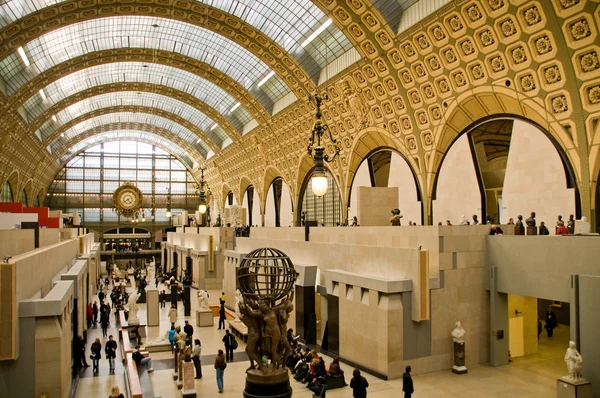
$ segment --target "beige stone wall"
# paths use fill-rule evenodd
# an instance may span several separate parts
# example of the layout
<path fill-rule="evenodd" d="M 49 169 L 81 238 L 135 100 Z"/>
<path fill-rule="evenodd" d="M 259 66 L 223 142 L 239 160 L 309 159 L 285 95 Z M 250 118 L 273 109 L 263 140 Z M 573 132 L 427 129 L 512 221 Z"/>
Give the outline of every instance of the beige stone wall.
<path fill-rule="evenodd" d="M 537 322 L 538 318 L 537 299 L 538 298 L 508 294 L 508 317 L 523 317 L 524 354 L 527 355 L 533 354 L 538 352 L 538 327 Z M 517 315 L 514 310 L 518 310 L 521 314 Z"/>
<path fill-rule="evenodd" d="M 575 190 L 566 186 L 565 171 L 558 153 L 549 139 L 536 127 L 524 122 L 516 120 L 514 124 L 506 171 L 503 193 L 503 219 L 507 220 L 511 217 L 515 219 L 520 214 L 526 219 L 532 211 L 536 211 L 537 225 L 543 220 L 553 234 L 557 215 L 562 215 L 564 220 L 568 220 L 568 216 L 575 213 Z"/>
<path fill-rule="evenodd" d="M 39 247 L 43 247 L 51 245 L 60 242 L 61 234 L 59 229 L 55 229 L 41 228 L 39 231 Z"/>
<path fill-rule="evenodd" d="M 435 225 L 439 222 L 446 223 L 446 220 L 450 220 L 452 224 L 456 225 L 460 223 L 461 216 L 464 215 L 470 220 L 473 214 L 481 215 L 481 196 L 475 170 L 474 161 L 470 149 L 467 135 L 462 135 L 451 147 L 443 161 L 439 175 L 435 200 L 433 202 L 433 224 Z"/>
<path fill-rule="evenodd" d="M 357 204 L 359 224 L 365 226 L 390 226 L 389 219 L 392 217 L 391 210 L 398 206 L 398 188 L 367 187 L 361 186 L 358 190 Z"/>
<path fill-rule="evenodd" d="M 36 318 L 35 343 L 35 358 L 34 362 L 35 376 L 35 393 L 38 397 L 44 392 L 48 393 L 48 397 L 56 397 L 65 398 L 69 396 L 70 387 L 71 359 L 71 353 L 70 346 L 72 338 L 70 328 L 71 319 L 70 312 L 71 305 L 67 305 L 62 316 L 55 317 Z"/>
<path fill-rule="evenodd" d="M 408 225 L 410 221 L 421 226 L 421 202 L 417 201 L 417 187 L 412 173 L 406 161 L 401 156 L 392 151 L 388 187 L 398 187 L 398 207 L 404 216 L 402 220 L 402 225 Z"/>
<path fill-rule="evenodd" d="M 0 260 L 6 256 L 15 256 L 29 251 L 34 250 L 34 230 L 11 230 L 0 230 Z"/>
<path fill-rule="evenodd" d="M 354 177 L 352 184 L 349 206 L 348 213 L 348 219 L 350 224 L 351 224 L 354 216 L 357 216 L 359 225 L 363 225 L 360 218 L 358 218 L 358 191 L 359 187 L 371 187 L 371 183 L 368 166 L 367 162 L 363 162 L 358 169 Z"/>

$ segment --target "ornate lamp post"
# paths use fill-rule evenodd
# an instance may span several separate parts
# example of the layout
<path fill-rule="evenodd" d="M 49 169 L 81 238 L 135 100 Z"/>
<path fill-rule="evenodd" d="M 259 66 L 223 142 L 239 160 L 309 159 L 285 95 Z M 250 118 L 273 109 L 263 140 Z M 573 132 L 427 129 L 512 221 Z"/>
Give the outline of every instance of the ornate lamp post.
<path fill-rule="evenodd" d="M 205 222 L 204 216 L 209 210 L 209 205 L 207 199 L 211 194 L 210 189 L 204 177 L 204 172 L 207 168 L 200 168 L 201 174 L 201 178 L 199 183 L 197 186 L 197 191 L 199 199 L 198 212 L 200 213 L 201 225 L 204 226 Z"/>
<path fill-rule="evenodd" d="M 337 140 L 333 138 L 331 131 L 322 118 L 321 105 L 323 101 L 329 99 L 327 93 L 323 96 L 316 94 L 313 96 L 309 96 L 309 100 L 315 102 L 316 106 L 316 113 L 315 122 L 313 126 L 307 149 L 308 154 L 313 158 L 315 166 L 311 180 L 312 192 L 318 197 L 322 197 L 326 194 L 328 187 L 327 177 L 325 171 L 324 162 L 332 162 L 339 154 L 341 149 L 337 144 Z M 332 158 L 325 154 L 325 148 L 321 142 L 322 137 L 325 132 L 329 133 L 329 138 L 334 146 L 335 152 Z"/>

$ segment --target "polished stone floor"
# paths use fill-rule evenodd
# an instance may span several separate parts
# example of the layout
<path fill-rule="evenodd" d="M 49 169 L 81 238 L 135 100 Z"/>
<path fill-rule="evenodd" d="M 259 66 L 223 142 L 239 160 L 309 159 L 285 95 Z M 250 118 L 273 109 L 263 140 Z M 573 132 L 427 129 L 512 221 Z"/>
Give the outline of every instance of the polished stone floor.
<path fill-rule="evenodd" d="M 539 353 L 515 359 L 509 366 L 494 368 L 485 365 L 471 366 L 467 375 L 456 375 L 447 371 L 414 376 L 415 392 L 412 397 L 549 397 L 556 396 L 555 387 L 556 379 L 566 373 L 563 359 L 569 336 L 568 327 L 560 326 L 551 340 L 542 333 L 539 344 Z M 194 327 L 194 338 L 199 338 L 202 343 L 202 366 L 203 378 L 195 381 L 198 398 L 214 397 L 237 398 L 242 396 L 247 365 L 243 352 L 245 345 L 238 339 L 240 345 L 234 357 L 234 362 L 230 363 L 225 371 L 224 380 L 224 394 L 217 394 L 214 366 L 214 357 L 218 349 L 223 347 L 222 338 L 225 331 L 217 329 L 217 318 L 214 327 L 199 328 L 195 326 L 195 314 L 196 300 L 192 300 L 192 317 L 187 318 L 183 317 L 183 305 L 179 304 L 179 322 L 182 326 L 186 318 Z M 172 358 L 170 352 L 151 353 L 156 369 L 154 373 L 148 374 L 144 371 L 140 372 L 144 389 L 144 397 L 176 397 L 181 396 L 172 377 L 172 371 L 169 367 L 169 362 Z M 100 373 L 96 376 L 92 375 L 91 367 L 82 372 L 78 385 L 76 397 L 80 398 L 99 397 L 108 397 L 112 385 L 118 385 L 123 392 L 124 382 L 123 367 L 118 364 L 114 375 L 108 375 L 108 362 L 103 358 L 100 363 Z M 370 384 L 367 395 L 371 398 L 396 398 L 401 396 L 401 380 L 382 380 L 364 373 Z M 162 337 L 170 327 L 167 315 L 169 307 L 161 309 L 161 326 L 148 328 L 148 342 Z M 291 379 L 294 395 L 298 398 L 310 398 L 312 394 L 305 386 Z M 331 398 L 352 396 L 352 390 L 346 387 L 328 391 L 326 396 Z M 95 337 L 100 337 L 104 345 L 99 328 L 92 328 L 88 333 L 88 348 Z M 210 304 L 217 304 L 220 292 L 210 291 Z M 139 316 L 142 320 L 146 318 L 146 304 L 140 304 Z M 112 323 L 109 333 L 117 334 L 116 324 Z M 342 365 L 347 375 L 351 375 L 352 368 Z"/>

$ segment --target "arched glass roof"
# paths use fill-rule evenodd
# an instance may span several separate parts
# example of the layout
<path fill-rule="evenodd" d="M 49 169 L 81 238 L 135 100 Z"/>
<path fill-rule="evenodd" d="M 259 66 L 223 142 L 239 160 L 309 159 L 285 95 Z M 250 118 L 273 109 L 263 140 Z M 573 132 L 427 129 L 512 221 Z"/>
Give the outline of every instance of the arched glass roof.
<path fill-rule="evenodd" d="M 136 82 L 167 86 L 188 93 L 206 103 L 232 122 L 238 129 L 253 119 L 245 108 L 239 106 L 231 113 L 232 107 L 239 102 L 218 86 L 189 72 L 169 66 L 149 63 L 135 62 L 118 62 L 95 66 L 75 72 L 51 83 L 43 89 L 46 99 L 36 93 L 24 103 L 23 107 L 31 119 L 35 119 L 43 112 L 58 102 L 81 91 L 94 87 L 107 84 L 123 82 Z"/>
<path fill-rule="evenodd" d="M 124 129 L 130 123 L 140 123 L 155 126 L 169 131 L 186 141 L 200 152 L 205 159 L 210 149 L 203 141 L 198 142 L 198 136 L 186 128 L 170 120 L 160 116 L 149 114 L 129 112 L 118 112 L 109 114 L 102 115 L 88 119 L 66 130 L 62 136 L 55 139 L 50 143 L 50 150 L 53 153 L 61 147 L 66 145 L 78 136 L 93 128 L 108 124 L 113 124 L 117 123 L 122 124 Z"/>
<path fill-rule="evenodd" d="M 271 70 L 264 62 L 243 47 L 225 37 L 194 25 L 169 19 L 139 16 L 117 16 L 92 20 L 74 24 L 52 31 L 24 45 L 23 49 L 31 64 L 27 68 L 16 51 L 0 62 L 0 74 L 7 83 L 8 95 L 12 94 L 37 75 L 63 62 L 81 55 L 98 51 L 122 48 L 139 48 L 154 49 L 177 53 L 208 64 L 227 75 L 247 89 L 269 110 L 273 103 L 291 91 L 278 76 L 274 76 L 258 89 L 257 85 Z"/>
<path fill-rule="evenodd" d="M 199 0 L 204 3 L 240 18 L 257 29 L 277 43 L 302 65 L 306 72 L 314 78 L 318 75 L 319 69 L 325 66 L 327 62 L 332 60 L 350 49 L 352 45 L 341 31 L 333 24 L 308 44 L 302 47 L 303 42 L 328 21 L 327 17 L 311 0 Z M 60 3 L 60 0 L 5 0 L 0 7 L 0 28 L 4 27 L 18 19 L 52 4 Z"/>
<path fill-rule="evenodd" d="M 231 140 L 224 130 L 219 126 L 211 128 L 217 123 L 197 109 L 185 103 L 173 98 L 159 94 L 144 92 L 136 92 L 126 91 L 124 92 L 112 92 L 91 97 L 71 105 L 56 114 L 56 121 L 49 119 L 42 125 L 38 131 L 39 136 L 44 140 L 57 130 L 63 125 L 80 116 L 104 108 L 115 106 L 140 106 L 156 108 L 175 114 L 195 125 L 208 135 L 208 137 L 213 140 L 216 145 L 221 148 Z"/>
<path fill-rule="evenodd" d="M 128 141 L 143 142 L 148 144 L 155 145 L 166 150 L 170 153 L 176 156 L 181 160 L 189 167 L 193 167 L 194 162 L 187 152 L 177 145 L 156 134 L 133 130 L 124 130 L 120 131 L 113 131 L 99 134 L 81 141 L 74 145 L 68 148 L 64 147 L 60 157 L 56 161 L 61 166 L 74 157 L 79 153 L 89 148 L 104 142 L 119 141 Z"/>

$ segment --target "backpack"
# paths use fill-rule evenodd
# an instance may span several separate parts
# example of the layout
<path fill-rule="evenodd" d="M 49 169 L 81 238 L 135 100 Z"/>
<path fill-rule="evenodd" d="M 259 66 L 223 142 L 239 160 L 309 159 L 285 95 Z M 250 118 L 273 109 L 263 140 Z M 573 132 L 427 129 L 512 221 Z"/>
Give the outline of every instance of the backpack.
<path fill-rule="evenodd" d="M 232 334 L 232 339 L 231 346 L 233 350 L 236 350 L 238 347 L 238 343 L 234 336 Z"/>

